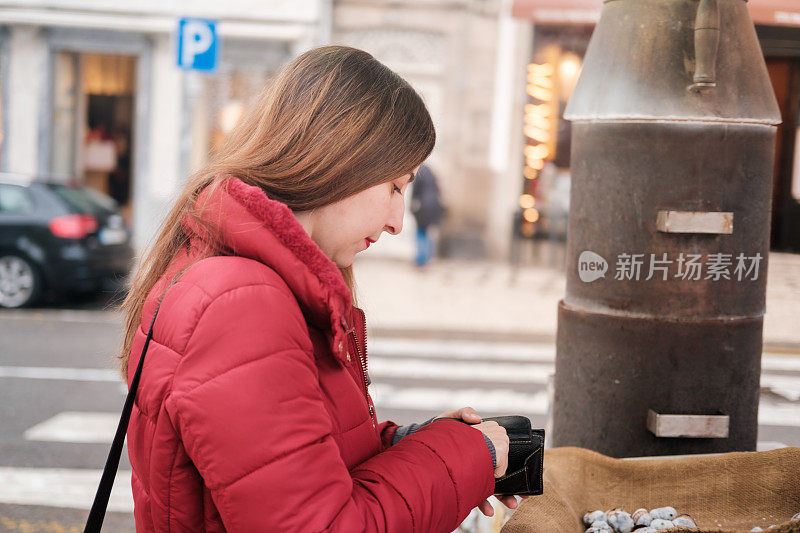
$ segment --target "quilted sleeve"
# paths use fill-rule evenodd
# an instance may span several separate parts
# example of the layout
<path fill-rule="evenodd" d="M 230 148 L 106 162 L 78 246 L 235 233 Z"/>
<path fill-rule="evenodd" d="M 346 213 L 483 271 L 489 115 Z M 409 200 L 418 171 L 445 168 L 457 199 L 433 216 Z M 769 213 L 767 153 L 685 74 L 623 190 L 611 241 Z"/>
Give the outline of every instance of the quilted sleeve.
<path fill-rule="evenodd" d="M 395 423 L 391 421 L 386 421 L 379 423 L 378 428 L 379 433 L 381 437 L 382 445 L 383 449 L 387 448 L 392 445 L 395 441 L 395 434 L 399 426 Z"/>
<path fill-rule="evenodd" d="M 196 325 L 178 369 L 166 407 L 171 421 L 188 454 L 211 493 L 228 532 L 281 531 L 451 532 L 493 489 L 494 479 L 490 455 L 480 431 L 453 420 L 437 420 L 349 471 L 331 434 L 332 424 L 324 404 L 305 323 L 294 299 L 282 289 L 268 285 L 250 285 L 226 292 L 209 303 Z"/>
<path fill-rule="evenodd" d="M 413 423 L 409 425 L 397 427 L 392 438 L 392 444 L 395 444 L 408 435 L 413 433 L 426 426 L 435 420 L 437 417 L 433 417 L 421 424 Z M 497 464 L 496 459 L 496 451 L 490 438 L 484 434 L 483 436 L 492 458 L 493 469 L 496 469 Z"/>

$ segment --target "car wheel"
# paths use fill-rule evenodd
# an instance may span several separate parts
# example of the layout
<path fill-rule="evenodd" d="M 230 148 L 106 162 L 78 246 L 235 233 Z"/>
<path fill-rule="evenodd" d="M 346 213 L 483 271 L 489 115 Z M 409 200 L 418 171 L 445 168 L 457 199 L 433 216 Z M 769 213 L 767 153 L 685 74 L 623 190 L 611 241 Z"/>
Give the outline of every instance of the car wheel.
<path fill-rule="evenodd" d="M 0 307 L 11 308 L 17 308 L 32 304 L 37 300 L 41 292 L 42 286 L 41 278 L 35 266 L 25 258 L 15 255 L 1 255 L 0 260 Z"/>

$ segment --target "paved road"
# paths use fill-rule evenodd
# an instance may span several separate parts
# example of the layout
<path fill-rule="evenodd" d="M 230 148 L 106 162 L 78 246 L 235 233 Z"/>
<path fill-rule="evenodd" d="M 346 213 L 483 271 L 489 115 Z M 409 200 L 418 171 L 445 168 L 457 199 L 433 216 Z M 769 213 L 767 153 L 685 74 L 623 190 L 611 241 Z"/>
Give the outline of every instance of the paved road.
<path fill-rule="evenodd" d="M 53 532 L 81 531 L 91 502 L 126 393 L 117 377 L 113 352 L 122 336 L 118 314 L 90 308 L 66 311 L 55 308 L 0 313 L 0 531 Z M 370 387 L 381 419 L 392 419 L 399 423 L 420 422 L 446 409 L 472 404 L 484 417 L 512 412 L 529 415 L 537 426 L 546 426 L 548 405 L 547 381 L 553 371 L 554 345 L 545 343 L 537 344 L 432 340 L 383 336 L 369 340 L 369 371 L 374 384 Z M 764 353 L 759 437 L 761 449 L 784 445 L 800 446 L 800 354 Z M 130 467 L 124 452 L 106 531 L 133 532 L 132 505 L 129 482 Z"/>

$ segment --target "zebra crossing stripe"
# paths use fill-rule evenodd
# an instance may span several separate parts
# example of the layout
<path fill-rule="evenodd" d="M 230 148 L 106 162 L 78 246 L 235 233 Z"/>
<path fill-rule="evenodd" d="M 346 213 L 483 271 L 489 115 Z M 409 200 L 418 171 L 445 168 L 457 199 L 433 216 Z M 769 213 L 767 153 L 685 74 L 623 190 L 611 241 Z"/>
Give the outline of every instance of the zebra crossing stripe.
<path fill-rule="evenodd" d="M 0 467 L 0 504 L 33 505 L 87 510 L 91 508 L 103 470 L 85 469 Z M 133 502 L 130 471 L 118 471 L 109 500 L 108 511 L 133 513 Z"/>
<path fill-rule="evenodd" d="M 5 366 L 0 366 L 0 378 L 44 379 L 78 381 L 99 382 L 122 382 L 121 375 L 116 371 L 108 369 L 88 368 L 39 367 Z"/>
<path fill-rule="evenodd" d="M 82 412 L 64 411 L 47 420 L 33 426 L 24 432 L 25 440 L 40 441 L 82 443 L 112 443 L 120 417 L 119 413 L 97 412 Z"/>
<path fill-rule="evenodd" d="M 369 363 L 369 374 L 374 377 L 423 379 L 453 381 L 461 381 L 523 383 L 546 384 L 548 376 L 554 373 L 554 366 L 550 364 L 537 364 L 486 362 L 471 362 L 435 361 L 423 359 L 399 358 L 372 358 Z"/>
<path fill-rule="evenodd" d="M 434 412 L 470 405 L 480 413 L 491 412 L 517 414 L 544 417 L 548 416 L 548 397 L 545 391 L 530 394 L 504 390 L 464 389 L 456 391 L 430 387 L 398 387 L 377 383 L 370 386 L 371 395 L 377 408 L 420 412 L 420 417 L 427 418 Z M 119 418 L 119 413 L 75 412 L 63 412 L 25 431 L 25 439 L 33 441 L 111 444 Z M 800 427 L 800 405 L 762 400 L 759 407 L 759 426 Z M 543 418 L 536 421 L 542 424 L 546 423 Z"/>
<path fill-rule="evenodd" d="M 370 356 L 398 358 L 411 357 L 422 358 L 503 360 L 546 363 L 554 363 L 556 355 L 556 344 L 533 343 L 529 344 L 457 341 L 453 340 L 425 340 L 386 338 L 368 340 L 368 348 Z M 763 352 L 762 357 L 762 371 L 800 371 L 800 354 L 790 355 L 768 352 Z"/>
<path fill-rule="evenodd" d="M 795 371 L 800 372 L 800 357 L 796 356 L 789 356 L 781 354 L 773 354 L 765 351 L 762 355 L 762 370 L 777 371 Z"/>
<path fill-rule="evenodd" d="M 478 382 L 546 384 L 550 376 L 554 374 L 555 370 L 553 364 L 533 364 L 492 362 L 436 361 L 425 359 L 395 358 L 373 358 L 369 365 L 370 375 L 374 378 L 388 379 L 397 378 L 444 381 L 465 381 Z M 781 375 L 764 372 L 760 378 L 762 387 L 792 402 L 800 400 L 800 376 Z"/>
<path fill-rule="evenodd" d="M 795 402 L 800 400 L 800 376 L 793 376 L 766 374 L 762 374 L 760 382 L 762 390 L 767 389 L 776 394 L 790 401 Z"/>
<path fill-rule="evenodd" d="M 433 379 L 437 381 L 465 381 L 546 384 L 548 377 L 554 372 L 553 365 L 539 364 L 493 363 L 475 362 L 440 362 L 416 359 L 376 358 L 370 361 L 370 373 L 377 378 Z M 60 368 L 44 367 L 6 367 L 0 367 L 0 377 L 106 382 L 120 382 L 116 371 L 101 369 Z M 792 402 L 800 401 L 800 377 L 766 373 L 761 374 L 762 387 Z M 440 391 L 450 397 L 461 392 L 438 388 L 425 389 L 405 387 L 399 390 L 398 398 L 411 398 L 411 391 L 417 391 L 424 396 L 429 396 L 428 391 Z M 510 394 L 509 398 L 520 398 L 516 392 L 490 389 L 469 389 L 480 392 L 475 396 L 484 397 L 488 393 L 495 397 L 502 393 Z M 40 437 L 38 431 L 45 431 L 41 428 L 30 428 L 32 440 L 47 440 Z M 800 406 L 787 405 L 774 412 L 791 412 L 794 408 L 800 413 Z M 775 410 L 765 403 L 760 411 L 774 421 L 770 413 Z M 800 426 L 795 417 L 775 425 Z M 524 406 L 530 404 L 528 396 L 515 403 Z M 106 431 L 100 429 L 94 430 L 83 428 L 83 434 Z M 783 370 L 792 365 L 785 364 L 773 366 L 779 370 Z M 416 400 L 407 400 L 409 409 L 416 404 Z M 99 439 L 89 442 L 107 442 L 99 437 L 83 437 Z M 126 393 L 125 384 L 120 384 L 122 394 Z M 95 424 L 98 429 L 106 423 L 102 421 Z M 48 438 L 56 440 L 60 438 L 54 434 Z M 91 424 L 89 420 L 74 423 Z M 63 440 L 72 440 L 64 436 Z M 63 428 L 58 431 L 67 432 Z"/>
<path fill-rule="evenodd" d="M 370 392 L 376 407 L 398 409 L 427 411 L 451 409 L 468 405 L 474 407 L 477 411 L 514 412 L 545 415 L 547 410 L 547 395 L 545 391 L 531 394 L 499 389 L 491 390 L 474 388 L 453 390 L 436 387 L 397 387 L 390 385 L 376 383 L 370 386 Z"/>
<path fill-rule="evenodd" d="M 450 358 L 455 357 L 467 359 L 504 359 L 531 362 L 548 362 L 552 363 L 555 359 L 555 344 L 535 344 L 480 342 L 449 340 L 433 340 L 382 338 L 368 340 L 368 350 L 371 355 L 393 357 L 407 357 Z"/>
<path fill-rule="evenodd" d="M 423 359 L 417 359 L 389 357 L 376 357 L 370 359 L 369 368 L 372 375 L 386 377 L 412 377 L 460 380 L 471 379 L 482 381 L 496 381 L 546 383 L 547 376 L 555 371 L 552 364 L 494 363 L 461 361 L 433 362 Z M 117 371 L 108 369 L 40 367 L 0 366 L 0 378 L 42 379 L 95 382 L 117 382 L 124 386 Z M 792 371 L 796 363 L 800 368 L 800 361 L 785 361 L 779 356 L 777 363 L 771 359 L 764 359 L 762 386 L 769 387 L 777 386 L 782 389 L 794 391 L 789 399 L 793 401 L 800 398 L 800 377 L 772 375 L 768 371 Z"/>
<path fill-rule="evenodd" d="M 545 391 L 531 394 L 505 390 L 469 389 L 450 390 L 441 388 L 413 387 L 398 387 L 374 382 L 370 387 L 372 397 L 377 409 L 385 408 L 422 411 L 424 415 L 433 411 L 451 409 L 463 406 L 471 406 L 479 412 L 500 412 L 539 415 L 546 415 L 549 401 Z M 759 408 L 759 425 L 791 427 L 800 427 L 800 404 L 761 401 Z"/>
<path fill-rule="evenodd" d="M 794 427 L 800 427 L 800 404 L 780 403 L 768 402 L 762 400 L 759 405 L 759 412 L 758 417 L 759 425 Z"/>
<path fill-rule="evenodd" d="M 545 365 L 555 363 L 555 346 L 546 344 L 493 343 L 479 342 L 413 340 L 381 338 L 369 341 L 370 359 L 370 370 L 391 372 L 395 370 L 400 371 L 400 375 L 407 376 L 410 371 L 405 364 L 395 362 L 399 360 L 440 359 L 448 361 L 448 365 L 454 365 L 453 358 L 484 361 L 507 360 L 508 366 L 502 367 L 507 376 L 528 374 L 534 376 L 533 383 L 542 383 L 541 378 Z M 45 379 L 96 382 L 122 382 L 118 370 L 97 368 L 34 367 L 16 366 L 0 366 L 0 378 Z M 800 357 L 765 352 L 762 357 L 762 372 L 800 372 Z M 457 365 L 470 364 L 469 361 L 458 361 Z M 484 372 L 476 372 L 474 376 L 480 376 Z M 511 361 L 523 362 L 520 366 Z M 513 367 L 513 372 L 506 371 Z M 375 368 L 376 364 L 383 368 Z M 421 364 L 415 361 L 414 365 Z"/>

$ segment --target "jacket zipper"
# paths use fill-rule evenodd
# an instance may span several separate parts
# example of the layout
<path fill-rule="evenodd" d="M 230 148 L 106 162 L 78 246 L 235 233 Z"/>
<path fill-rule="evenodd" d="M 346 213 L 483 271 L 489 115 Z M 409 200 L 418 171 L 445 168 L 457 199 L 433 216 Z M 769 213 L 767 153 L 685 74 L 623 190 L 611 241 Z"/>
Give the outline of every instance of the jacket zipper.
<path fill-rule="evenodd" d="M 367 356 L 367 350 L 366 346 L 367 342 L 367 332 L 365 319 L 362 315 L 362 325 L 365 344 L 363 358 L 356 333 L 354 328 L 350 328 L 350 332 L 353 334 L 354 342 L 362 371 L 362 381 L 364 386 L 365 396 L 368 406 L 373 427 L 376 427 L 374 416 L 374 406 L 369 402 L 368 389 Z"/>

